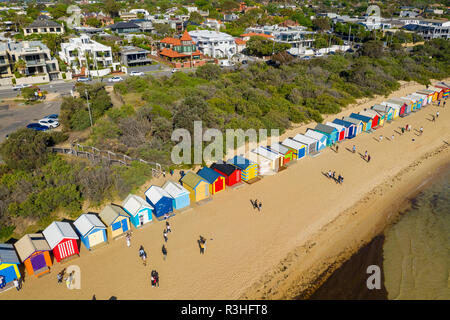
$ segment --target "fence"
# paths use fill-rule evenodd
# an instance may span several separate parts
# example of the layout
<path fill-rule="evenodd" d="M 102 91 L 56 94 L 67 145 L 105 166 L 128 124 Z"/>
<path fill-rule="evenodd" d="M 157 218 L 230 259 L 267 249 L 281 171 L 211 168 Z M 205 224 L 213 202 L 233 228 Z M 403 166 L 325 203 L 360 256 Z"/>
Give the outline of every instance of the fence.
<path fill-rule="evenodd" d="M 83 146 L 79 144 L 72 144 L 70 148 L 63 148 L 53 147 L 51 152 L 65 154 L 87 159 L 93 162 L 101 163 L 105 163 L 109 165 L 116 164 L 127 166 L 131 164 L 132 161 L 138 161 L 145 164 L 154 166 L 152 169 L 152 177 L 159 177 L 162 173 L 162 168 L 159 163 L 149 162 L 142 159 L 136 158 L 132 158 L 126 155 L 115 153 L 111 151 L 107 150 L 101 150 L 97 148 L 88 146 Z"/>

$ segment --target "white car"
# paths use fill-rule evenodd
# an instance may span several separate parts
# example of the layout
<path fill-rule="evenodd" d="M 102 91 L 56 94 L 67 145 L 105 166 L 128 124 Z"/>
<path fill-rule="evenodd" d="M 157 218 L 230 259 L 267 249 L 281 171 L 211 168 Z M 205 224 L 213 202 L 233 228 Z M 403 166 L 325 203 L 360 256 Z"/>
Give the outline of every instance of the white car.
<path fill-rule="evenodd" d="M 180 71 L 179 69 L 175 68 L 173 68 L 171 72 L 174 73 Z"/>
<path fill-rule="evenodd" d="M 123 78 L 119 76 L 114 76 L 116 77 L 113 77 L 109 79 L 108 78 L 108 82 L 118 82 L 123 81 Z"/>
<path fill-rule="evenodd" d="M 27 87 L 31 87 L 31 85 L 29 84 L 18 84 L 20 85 L 13 86 L 13 90 L 15 91 L 20 90 Z"/>
<path fill-rule="evenodd" d="M 50 128 L 55 128 L 59 126 L 59 122 L 56 120 L 45 118 L 42 119 L 38 121 L 40 125 L 46 126 Z"/>
<path fill-rule="evenodd" d="M 145 75 L 144 72 L 135 71 L 131 71 L 129 75 L 132 76 L 143 76 Z"/>

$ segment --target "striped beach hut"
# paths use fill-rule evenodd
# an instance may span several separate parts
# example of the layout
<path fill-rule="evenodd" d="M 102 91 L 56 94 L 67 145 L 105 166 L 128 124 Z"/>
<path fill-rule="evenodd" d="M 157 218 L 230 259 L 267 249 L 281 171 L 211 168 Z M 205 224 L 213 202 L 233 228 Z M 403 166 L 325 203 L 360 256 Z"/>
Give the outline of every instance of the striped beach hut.
<path fill-rule="evenodd" d="M 405 114 L 407 115 L 411 113 L 413 108 L 413 102 L 412 100 L 401 97 L 399 98 L 394 98 L 391 100 L 396 100 L 403 101 L 405 104 L 406 105 L 405 110 Z"/>
<path fill-rule="evenodd" d="M 318 123 L 314 129 L 313 130 L 323 134 L 327 136 L 327 146 L 330 146 L 337 142 L 338 138 L 338 130 L 334 127 L 319 123 Z"/>
<path fill-rule="evenodd" d="M 391 98 L 393 99 L 389 99 L 387 102 L 391 104 L 394 104 L 400 107 L 399 114 L 400 117 L 403 117 L 409 114 L 411 112 L 409 111 L 408 110 L 408 105 L 405 101 L 398 98 Z"/>
<path fill-rule="evenodd" d="M 448 98 L 450 95 L 450 83 L 440 82 L 439 82 L 434 85 L 434 87 L 435 87 L 443 89 L 443 93 L 442 98 Z"/>
<path fill-rule="evenodd" d="M 364 109 L 364 110 L 359 113 L 359 114 L 367 116 L 372 118 L 372 129 L 375 129 L 383 125 L 384 123 L 384 117 L 382 120 L 380 115 L 374 111 L 370 109 Z"/>
<path fill-rule="evenodd" d="M 415 92 L 419 94 L 426 95 L 427 97 L 427 101 L 426 105 L 431 104 L 433 102 L 433 98 L 435 94 L 435 92 L 430 90 L 422 89 L 423 90 L 419 90 Z"/>
<path fill-rule="evenodd" d="M 263 162 L 265 163 L 264 159 L 260 159 L 262 157 L 270 161 L 270 169 L 275 172 L 276 172 L 280 169 L 279 168 L 283 166 L 283 156 L 268 149 L 261 146 L 258 146 L 258 147 L 250 151 L 260 156 L 257 161 L 258 163 Z"/>
<path fill-rule="evenodd" d="M 204 179 L 197 174 L 189 170 L 180 180 L 181 184 L 185 189 L 189 191 L 190 195 L 190 203 L 194 203 L 208 198 L 210 195 L 209 183 Z"/>
<path fill-rule="evenodd" d="M 153 207 L 146 201 L 142 198 L 138 196 L 133 194 L 129 194 L 122 203 L 123 208 L 130 216 L 130 221 L 132 225 L 136 228 L 142 227 L 146 223 L 152 222 L 153 218 L 152 215 Z"/>
<path fill-rule="evenodd" d="M 19 269 L 20 261 L 14 248 L 13 244 L 0 244 L 0 274 L 3 278 L 3 284 L 0 288 L 0 293 L 4 289 L 6 289 L 11 286 L 13 281 L 21 278 L 20 270 Z"/>
<path fill-rule="evenodd" d="M 38 277 L 47 273 L 50 272 L 50 268 L 52 265 L 52 260 L 50 254 L 51 249 L 44 236 L 42 233 L 36 233 L 34 234 L 27 234 L 17 241 L 14 245 L 20 259 L 24 263 L 26 271 L 30 276 L 34 275 Z"/>
<path fill-rule="evenodd" d="M 337 140 L 338 142 L 343 141 L 346 137 L 347 133 L 347 129 L 345 126 L 341 125 L 331 122 L 326 122 L 326 125 L 329 126 L 333 127 L 337 130 L 338 134 L 337 135 Z"/>
<path fill-rule="evenodd" d="M 291 161 L 296 159 L 295 155 L 296 153 L 295 151 L 279 143 L 274 143 L 267 148 L 273 151 L 274 151 L 282 155 L 283 157 L 283 165 L 285 165 Z"/>
<path fill-rule="evenodd" d="M 351 139 L 355 137 L 356 135 L 356 129 L 357 129 L 355 124 L 351 122 L 340 119 L 335 119 L 334 118 L 333 123 L 338 125 L 343 126 L 346 128 L 346 134 L 345 139 Z"/>
<path fill-rule="evenodd" d="M 306 153 L 307 155 L 311 155 L 317 152 L 318 150 L 317 148 L 318 144 L 318 140 L 315 139 L 302 134 L 296 134 L 292 139 L 305 145 L 306 147 Z"/>
<path fill-rule="evenodd" d="M 146 200 L 153 208 L 153 214 L 158 218 L 166 214 L 169 214 L 173 212 L 173 200 L 171 196 L 162 188 L 158 186 L 153 185 L 148 188 L 146 192 L 145 191 Z"/>
<path fill-rule="evenodd" d="M 366 132 L 370 131 L 372 128 L 372 118 L 367 116 L 362 115 L 355 113 L 351 113 L 350 118 L 355 118 L 353 119 L 361 120 L 363 124 L 363 131 Z"/>
<path fill-rule="evenodd" d="M 423 102 L 424 99 L 423 98 L 418 96 L 413 93 L 406 96 L 404 97 L 410 99 L 414 101 L 415 101 L 415 110 L 417 111 L 421 109 Z"/>
<path fill-rule="evenodd" d="M 107 204 L 99 214 L 100 219 L 105 223 L 110 239 L 114 239 L 122 235 L 126 232 L 130 230 L 130 216 L 124 209 L 117 205 L 113 204 Z"/>
<path fill-rule="evenodd" d="M 244 181 L 249 181 L 257 177 L 258 175 L 258 164 L 245 158 L 241 156 L 236 155 L 231 159 L 227 160 L 227 163 L 236 166 L 240 171 L 241 169 L 241 180 Z"/>
<path fill-rule="evenodd" d="M 53 250 L 53 254 L 57 262 L 76 255 L 79 256 L 79 250 L 77 241 L 79 238 L 76 233 L 72 227 L 69 222 L 65 222 L 53 221 L 43 232 L 44 237 L 52 250 Z"/>
<path fill-rule="evenodd" d="M 429 86 L 427 89 L 435 92 L 434 97 L 433 96 L 434 100 L 432 101 L 435 101 L 439 100 L 443 97 L 444 89 L 437 87 L 433 86 Z"/>
<path fill-rule="evenodd" d="M 107 242 L 107 238 L 106 227 L 96 215 L 89 213 L 80 215 L 74 222 L 75 230 L 80 237 L 81 241 L 85 246 L 88 250 L 92 250 L 94 247 Z"/>
<path fill-rule="evenodd" d="M 382 105 L 391 107 L 393 110 L 393 118 L 394 120 L 400 116 L 400 112 L 402 111 L 402 105 L 398 104 L 400 103 L 395 103 L 387 101 L 384 101 L 380 103 Z M 404 111 L 404 105 L 403 107 L 403 113 Z"/>
<path fill-rule="evenodd" d="M 417 92 L 415 92 L 411 94 L 413 96 L 421 100 L 421 108 L 425 107 L 428 103 L 428 96 L 424 94 L 421 94 Z"/>
<path fill-rule="evenodd" d="M 227 163 L 214 163 L 209 167 L 212 169 L 223 176 L 225 178 L 225 182 L 227 186 L 232 186 L 240 182 L 241 182 L 241 170 L 235 166 Z"/>
<path fill-rule="evenodd" d="M 384 116 L 385 121 L 389 122 L 393 120 L 394 109 L 392 107 L 385 105 L 377 104 L 373 106 L 372 105 L 372 110 L 373 110 L 379 113 L 379 114 L 383 114 Z"/>
<path fill-rule="evenodd" d="M 284 146 L 294 151 L 294 159 L 298 160 L 304 158 L 306 155 L 306 149 L 307 149 L 306 145 L 303 144 L 291 138 L 286 138 L 282 143 Z"/>
<path fill-rule="evenodd" d="M 412 98 L 412 97 L 403 96 L 399 98 L 405 100 L 408 104 L 409 105 L 411 106 L 411 112 L 416 112 L 417 110 L 417 100 Z"/>
<path fill-rule="evenodd" d="M 319 132 L 312 129 L 307 129 L 305 136 L 315 139 L 318 141 L 317 146 L 317 151 L 319 151 L 323 149 L 327 146 L 328 137 L 324 134 Z"/>
<path fill-rule="evenodd" d="M 178 210 L 189 206 L 190 204 L 190 192 L 180 184 L 174 182 L 169 180 L 170 181 L 166 181 L 162 187 L 173 199 L 173 208 Z"/>
<path fill-rule="evenodd" d="M 208 182 L 209 186 L 210 194 L 213 195 L 217 193 L 225 190 L 225 178 L 221 175 L 212 169 L 207 167 L 202 167 L 197 173 L 198 175 Z"/>

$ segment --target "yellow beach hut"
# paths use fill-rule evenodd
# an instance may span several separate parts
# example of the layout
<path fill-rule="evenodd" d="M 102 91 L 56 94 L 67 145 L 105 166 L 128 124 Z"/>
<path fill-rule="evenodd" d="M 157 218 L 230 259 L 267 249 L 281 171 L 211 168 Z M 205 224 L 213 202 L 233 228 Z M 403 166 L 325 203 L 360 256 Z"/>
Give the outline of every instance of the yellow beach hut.
<path fill-rule="evenodd" d="M 203 178 L 197 174 L 189 170 L 180 180 L 181 184 L 185 189 L 189 191 L 190 195 L 190 199 L 191 203 L 197 202 L 205 199 L 210 196 L 209 187 L 209 183 Z"/>
<path fill-rule="evenodd" d="M 18 265 L 20 265 L 20 261 L 14 248 L 13 244 L 0 244 L 0 292 L 9 288 L 12 284 L 15 279 L 20 279 L 21 275 L 19 271 Z"/>

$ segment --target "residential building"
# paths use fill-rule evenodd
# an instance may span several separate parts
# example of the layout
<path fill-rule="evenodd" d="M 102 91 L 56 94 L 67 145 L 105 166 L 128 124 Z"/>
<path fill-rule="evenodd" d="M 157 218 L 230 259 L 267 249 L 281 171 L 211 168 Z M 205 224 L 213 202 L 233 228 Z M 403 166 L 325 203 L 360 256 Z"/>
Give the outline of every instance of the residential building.
<path fill-rule="evenodd" d="M 408 31 L 415 32 L 422 36 L 426 40 L 438 38 L 445 39 L 450 39 L 450 21 L 444 20 L 434 20 L 422 19 L 424 20 L 413 21 L 419 23 L 411 23 L 406 25 L 401 28 Z"/>
<path fill-rule="evenodd" d="M 219 20 L 207 18 L 203 23 L 202 26 L 208 28 L 218 31 L 220 31 L 220 29 L 225 27 L 225 25 Z"/>
<path fill-rule="evenodd" d="M 231 22 L 236 20 L 240 18 L 239 17 L 237 14 L 233 13 L 229 14 L 224 14 L 223 16 L 223 20 L 227 22 Z"/>
<path fill-rule="evenodd" d="M 167 37 L 161 40 L 159 44 L 160 47 L 158 52 L 159 56 L 174 64 L 174 66 L 179 67 L 183 67 L 200 66 L 206 62 L 202 59 L 202 53 L 198 50 L 194 42 L 189 33 L 186 30 L 181 37 L 177 38 Z"/>
<path fill-rule="evenodd" d="M 135 20 L 130 20 L 131 23 L 134 23 L 138 25 L 141 32 L 153 32 L 154 30 L 153 22 L 151 20 L 143 19 L 133 19 Z"/>
<path fill-rule="evenodd" d="M 8 43 L 0 43 L 0 78 L 9 78 L 13 76 L 11 63 L 10 60 L 8 50 Z"/>
<path fill-rule="evenodd" d="M 112 31 L 118 33 L 118 34 L 131 33 L 136 33 L 140 32 L 140 28 L 139 25 L 136 24 L 131 22 L 118 22 L 118 23 L 108 26 Z"/>
<path fill-rule="evenodd" d="M 236 44 L 234 39 L 231 35 L 224 33 L 215 31 L 203 30 L 194 30 L 189 32 L 189 34 L 196 45 L 199 51 L 206 55 L 215 58 L 231 58 L 236 52 Z"/>
<path fill-rule="evenodd" d="M 123 12 L 121 13 L 120 14 L 120 19 L 121 19 L 126 22 L 130 22 L 128 21 L 136 19 L 138 18 L 137 13 L 127 12 Z"/>
<path fill-rule="evenodd" d="M 61 25 L 51 20 L 46 16 L 45 15 L 41 15 L 32 23 L 23 29 L 24 35 L 27 36 L 33 34 L 63 34 L 64 32 L 64 27 Z"/>
<path fill-rule="evenodd" d="M 132 46 L 124 46 L 126 47 L 122 47 L 122 49 L 120 52 L 120 59 L 122 64 L 129 67 L 140 66 L 148 64 L 152 61 L 148 56 L 150 53 L 149 51 L 141 48 L 139 48 Z"/>
<path fill-rule="evenodd" d="M 137 9 L 133 9 L 129 10 L 129 13 L 134 14 L 136 14 L 136 16 L 139 14 L 141 14 L 146 18 L 150 15 L 148 11 L 144 9 L 140 9 L 141 8 Z"/>

